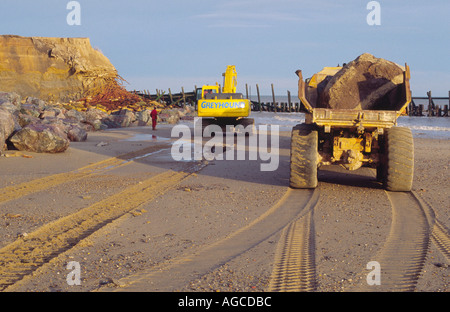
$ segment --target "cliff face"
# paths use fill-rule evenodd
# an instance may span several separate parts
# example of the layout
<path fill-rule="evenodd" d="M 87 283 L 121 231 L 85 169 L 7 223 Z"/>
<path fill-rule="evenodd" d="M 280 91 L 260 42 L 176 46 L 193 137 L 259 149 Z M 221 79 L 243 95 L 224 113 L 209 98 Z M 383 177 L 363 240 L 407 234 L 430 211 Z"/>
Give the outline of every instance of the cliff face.
<path fill-rule="evenodd" d="M 39 98 L 46 101 L 62 102 L 79 99 L 89 90 L 100 86 L 117 78 L 117 71 L 108 59 L 100 52 L 92 48 L 89 38 L 59 38 L 25 37 L 2 35 L 0 39 L 0 91 L 15 92 L 23 97 L 30 96 Z"/>

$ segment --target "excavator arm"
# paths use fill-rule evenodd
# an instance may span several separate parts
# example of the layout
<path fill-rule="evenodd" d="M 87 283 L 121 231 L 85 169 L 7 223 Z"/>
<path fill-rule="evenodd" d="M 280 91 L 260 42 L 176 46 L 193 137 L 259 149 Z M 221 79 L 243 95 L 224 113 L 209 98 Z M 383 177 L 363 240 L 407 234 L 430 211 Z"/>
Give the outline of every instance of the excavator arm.
<path fill-rule="evenodd" d="M 236 66 L 230 65 L 228 66 L 227 67 L 226 72 L 222 74 L 224 78 L 223 93 L 236 93 L 237 79 L 237 73 L 235 67 Z"/>

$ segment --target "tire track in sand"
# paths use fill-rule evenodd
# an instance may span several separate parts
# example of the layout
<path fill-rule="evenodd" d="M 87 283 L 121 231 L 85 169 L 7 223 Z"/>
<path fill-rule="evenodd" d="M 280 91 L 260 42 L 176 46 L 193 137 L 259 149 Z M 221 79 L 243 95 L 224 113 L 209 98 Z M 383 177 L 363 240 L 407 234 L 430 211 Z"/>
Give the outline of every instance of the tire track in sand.
<path fill-rule="evenodd" d="M 429 218 L 429 223 L 432 227 L 431 236 L 433 242 L 442 254 L 444 255 L 448 262 L 450 262 L 450 231 L 442 222 L 438 220 L 434 211 L 431 205 L 420 196 L 420 195 L 413 191 L 412 193 L 424 208 L 428 218 Z"/>
<path fill-rule="evenodd" d="M 431 230 L 426 212 L 420 202 L 412 193 L 406 192 L 386 192 L 392 207 L 392 221 L 391 230 L 385 244 L 377 256 L 373 259 L 379 263 L 381 271 L 379 284 L 371 285 L 362 277 L 363 284 L 356 287 L 356 291 L 394 292 L 409 291 L 414 291 L 415 288 L 425 263 L 427 252 L 430 244 Z"/>
<path fill-rule="evenodd" d="M 313 207 L 309 213 L 298 220 L 293 222 L 283 230 L 282 236 L 278 244 L 274 263 L 274 267 L 270 281 L 268 292 L 291 292 L 314 291 L 317 285 L 315 263 L 315 243 L 313 225 Z"/>
<path fill-rule="evenodd" d="M 0 189 L 0 204 L 37 192 L 42 191 L 67 182 L 85 178 L 92 175 L 106 172 L 129 164 L 138 159 L 146 157 L 165 150 L 167 146 L 153 146 L 125 154 L 94 163 L 79 169 L 68 172 L 56 174 L 33 180 L 19 184 L 14 186 L 10 186 Z"/>
<path fill-rule="evenodd" d="M 195 166 L 186 172 L 175 172 L 170 170 L 129 187 L 123 191 L 72 214 L 45 225 L 33 232 L 0 249 L 0 290 L 4 290 L 31 274 L 40 267 L 59 255 L 73 247 L 79 242 L 104 226 L 128 212 L 138 209 L 142 205 L 163 194 L 183 180 L 196 171 L 202 168 Z"/>
<path fill-rule="evenodd" d="M 313 190 L 298 190 L 288 189 L 282 199 L 254 221 L 219 241 L 207 246 L 192 254 L 184 256 L 147 271 L 121 279 L 119 282 L 122 286 L 118 289 L 106 287 L 101 288 L 97 291 L 136 291 L 140 292 L 157 291 L 172 291 L 183 288 L 184 286 L 219 267 L 258 245 L 282 230 L 294 220 L 298 219 L 308 213 L 318 200 L 318 192 Z"/>

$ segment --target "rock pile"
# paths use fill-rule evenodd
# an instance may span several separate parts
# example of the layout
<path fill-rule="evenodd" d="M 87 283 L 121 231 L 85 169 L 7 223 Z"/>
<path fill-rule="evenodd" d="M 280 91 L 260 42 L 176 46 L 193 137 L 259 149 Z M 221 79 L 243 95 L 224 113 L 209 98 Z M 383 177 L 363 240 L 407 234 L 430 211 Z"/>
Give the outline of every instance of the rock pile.
<path fill-rule="evenodd" d="M 404 79 L 403 73 L 406 69 L 399 65 L 381 58 L 377 58 L 370 54 L 364 53 L 354 60 L 344 66 L 331 77 L 325 80 L 323 89 L 318 93 L 317 107 L 336 109 L 360 109 L 365 110 L 388 109 L 395 109 L 398 93 L 401 92 L 399 86 L 403 83 Z"/>
<path fill-rule="evenodd" d="M 13 117 L 11 113 L 6 110 L 4 110 L 0 109 L 0 154 L 2 153 L 5 148 L 5 144 L 4 144 L 7 138 L 14 132 L 15 128 L 15 122 Z"/>
<path fill-rule="evenodd" d="M 0 92 L 0 153 L 9 148 L 24 151 L 44 153 L 57 153 L 66 151 L 71 142 L 81 142 L 86 141 L 89 132 L 111 128 L 146 126 L 151 125 L 150 109 L 145 109 L 138 111 L 123 109 L 110 113 L 97 108 L 91 107 L 84 111 L 80 111 L 73 109 L 67 109 L 61 104 L 51 104 L 36 98 L 31 97 L 21 100 L 21 96 L 15 93 Z M 161 110 L 158 117 L 160 123 L 176 124 L 180 119 L 192 119 L 195 113 L 189 106 L 183 109 L 177 108 Z"/>
<path fill-rule="evenodd" d="M 0 87 L 5 92 L 0 92 L 0 154 L 8 148 L 34 152 L 57 153 L 66 151 L 71 142 L 81 142 L 87 140 L 88 132 L 110 128 L 137 126 L 147 126 L 151 124 L 150 111 L 158 103 L 145 102 L 137 95 L 127 91 L 121 84 L 122 80 L 114 66 L 101 52 L 91 46 L 89 38 L 66 38 L 24 37 L 12 35 L 0 35 Z M 191 111 L 174 108 L 160 110 L 159 123 L 176 123 Z"/>

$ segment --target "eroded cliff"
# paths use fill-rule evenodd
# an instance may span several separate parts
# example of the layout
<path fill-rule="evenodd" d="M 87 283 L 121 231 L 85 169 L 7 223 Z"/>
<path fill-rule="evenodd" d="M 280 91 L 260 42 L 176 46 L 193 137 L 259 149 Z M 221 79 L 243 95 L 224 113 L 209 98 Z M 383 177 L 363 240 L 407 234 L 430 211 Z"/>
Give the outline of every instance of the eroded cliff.
<path fill-rule="evenodd" d="M 87 91 L 98 87 L 112 81 L 118 77 L 117 71 L 108 59 L 99 51 L 93 48 L 88 38 L 61 38 L 23 37 L 3 34 L 0 38 L 0 91 L 15 92 L 24 97 L 30 96 L 42 99 L 46 101 L 63 102 L 71 100 L 76 100 L 84 96 Z"/>

